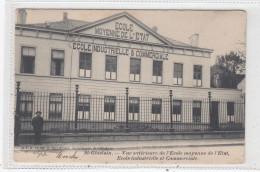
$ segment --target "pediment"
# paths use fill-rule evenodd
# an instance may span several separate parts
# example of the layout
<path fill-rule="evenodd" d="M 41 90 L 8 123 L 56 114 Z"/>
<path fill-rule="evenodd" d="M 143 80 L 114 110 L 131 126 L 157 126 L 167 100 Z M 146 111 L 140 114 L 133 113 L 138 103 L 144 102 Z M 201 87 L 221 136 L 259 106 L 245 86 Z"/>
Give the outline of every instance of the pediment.
<path fill-rule="evenodd" d="M 127 13 L 124 12 L 123 14 L 116 15 L 113 17 L 109 17 L 90 24 L 84 27 L 77 28 L 73 31 L 75 32 L 83 34 L 98 36 L 108 38 L 120 39 L 125 40 L 137 42 L 140 42 L 156 44 L 169 44 L 166 39 L 161 36 L 145 25 L 136 19 L 131 16 Z"/>

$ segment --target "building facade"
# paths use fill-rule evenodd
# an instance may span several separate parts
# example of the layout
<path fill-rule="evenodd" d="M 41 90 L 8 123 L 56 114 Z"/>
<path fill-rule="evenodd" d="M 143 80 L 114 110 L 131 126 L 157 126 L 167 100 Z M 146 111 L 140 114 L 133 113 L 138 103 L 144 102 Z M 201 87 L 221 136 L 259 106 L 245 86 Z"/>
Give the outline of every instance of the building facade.
<path fill-rule="evenodd" d="M 94 22 L 88 22 L 69 19 L 66 12 L 62 21 L 36 24 L 26 24 L 26 11 L 20 9 L 19 13 L 20 19 L 16 25 L 15 30 L 15 80 L 21 82 L 21 92 L 19 106 L 19 111 L 30 119 L 37 110 L 43 111 L 45 120 L 60 120 L 73 121 L 75 116 L 75 104 L 66 99 L 64 94 L 75 93 L 75 85 L 79 85 L 79 98 L 76 106 L 78 110 L 76 120 L 85 119 L 91 121 L 111 121 L 124 122 L 126 113 L 121 107 L 127 108 L 125 100 L 119 108 L 119 95 L 125 95 L 125 88 L 129 88 L 129 112 L 128 117 L 130 121 L 166 123 L 170 120 L 176 122 L 210 124 L 209 104 L 202 101 L 208 100 L 208 92 L 211 92 L 212 100 L 216 102 L 223 99 L 230 99 L 214 106 L 218 109 L 218 123 L 225 123 L 237 121 L 243 123 L 244 108 L 241 103 L 235 103 L 241 101 L 241 90 L 229 89 L 214 89 L 210 87 L 210 61 L 212 50 L 198 47 L 199 35 L 196 34 L 190 37 L 191 44 L 185 44 L 158 34 L 155 27 L 151 29 L 137 19 L 125 12 L 114 15 Z M 173 108 L 176 113 L 171 118 L 168 114 L 170 108 L 162 97 L 169 98 L 169 90 L 173 91 Z M 39 91 L 48 92 L 41 105 L 37 105 L 35 98 Z M 102 102 L 95 104 L 95 95 L 102 95 Z M 228 111 L 234 114 L 240 117 L 230 117 Z M 144 96 L 146 105 L 142 106 Z M 185 101 L 189 101 L 189 105 L 185 106 Z M 144 119 L 142 113 L 146 115 Z"/>

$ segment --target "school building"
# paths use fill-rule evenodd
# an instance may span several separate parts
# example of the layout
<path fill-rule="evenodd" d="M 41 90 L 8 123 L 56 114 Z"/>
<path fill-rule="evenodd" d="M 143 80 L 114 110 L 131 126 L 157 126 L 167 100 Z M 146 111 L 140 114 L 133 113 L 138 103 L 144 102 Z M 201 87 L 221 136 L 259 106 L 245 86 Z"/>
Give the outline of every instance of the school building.
<path fill-rule="evenodd" d="M 120 127 L 131 127 L 138 131 L 144 130 L 161 131 L 173 128 L 181 131 L 190 130 L 202 130 L 226 128 L 231 125 L 237 129 L 244 129 L 244 101 L 241 90 L 231 89 L 219 89 L 210 87 L 210 60 L 213 50 L 205 48 L 198 47 L 199 35 L 195 34 L 190 37 L 190 44 L 186 44 L 161 35 L 157 31 L 157 27 L 150 28 L 126 12 L 120 13 L 92 22 L 69 19 L 68 13 L 64 13 L 63 20 L 55 22 L 49 22 L 33 24 L 26 24 L 27 12 L 21 8 L 18 12 L 18 19 L 15 28 L 15 82 L 21 82 L 16 110 L 23 121 L 22 130 L 31 131 L 30 121 L 36 111 L 42 111 L 45 122 L 45 131 L 69 131 L 73 128 L 82 129 L 82 131 L 121 131 Z M 172 89 L 172 96 L 168 91 Z M 75 85 L 78 85 L 77 92 Z M 210 98 L 208 92 L 211 92 Z"/>

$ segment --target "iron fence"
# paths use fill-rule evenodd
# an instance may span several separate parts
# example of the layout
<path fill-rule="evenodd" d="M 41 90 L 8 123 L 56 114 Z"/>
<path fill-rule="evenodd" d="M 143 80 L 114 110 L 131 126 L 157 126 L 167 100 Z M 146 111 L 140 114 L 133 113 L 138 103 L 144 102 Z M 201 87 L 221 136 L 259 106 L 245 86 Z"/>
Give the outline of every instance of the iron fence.
<path fill-rule="evenodd" d="M 174 97 L 171 90 L 169 92 L 169 97 L 156 97 L 132 95 L 126 87 L 125 94 L 109 94 L 107 95 L 83 93 L 79 91 L 79 87 L 77 84 L 75 92 L 48 92 L 40 91 L 34 92 L 21 90 L 18 83 L 16 99 L 16 114 L 19 116 L 21 125 L 20 132 L 25 133 L 33 132 L 31 122 L 36 111 L 41 111 L 44 122 L 43 132 L 48 133 L 61 133 L 82 132 L 86 133 L 103 132 L 162 132 L 166 131 L 177 132 L 204 131 L 217 131 L 240 130 L 244 130 L 245 112 L 244 99 L 236 99 L 232 100 L 216 99 L 210 95 L 210 91 L 207 97 L 202 99 L 198 98 L 191 99 Z"/>

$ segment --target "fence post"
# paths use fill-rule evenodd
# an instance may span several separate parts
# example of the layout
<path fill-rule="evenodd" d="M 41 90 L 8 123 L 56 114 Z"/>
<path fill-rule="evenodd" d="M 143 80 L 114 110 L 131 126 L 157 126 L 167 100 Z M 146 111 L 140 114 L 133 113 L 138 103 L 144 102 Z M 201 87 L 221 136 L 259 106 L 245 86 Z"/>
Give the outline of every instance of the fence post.
<path fill-rule="evenodd" d="M 19 145 L 19 135 L 21 127 L 20 116 L 20 83 L 22 82 L 18 81 L 16 83 L 17 85 L 16 90 L 17 94 L 16 101 L 16 108 L 14 122 L 14 145 L 17 145 L 15 146 Z"/>
<path fill-rule="evenodd" d="M 17 86 L 16 88 L 17 94 L 16 108 L 16 114 L 19 115 L 20 118 L 20 108 L 19 110 L 20 106 L 20 83 L 22 82 L 18 81 L 16 82 Z"/>
<path fill-rule="evenodd" d="M 211 92 L 208 92 L 209 106 L 209 120 L 210 126 L 212 129 L 211 116 L 212 112 L 211 103 Z"/>
<path fill-rule="evenodd" d="M 75 103 L 75 132 L 77 130 L 77 126 L 78 116 L 78 99 L 79 85 L 75 85 L 76 98 Z"/>
<path fill-rule="evenodd" d="M 172 90 L 169 90 L 170 104 L 170 119 L 171 121 L 170 120 L 171 124 L 170 128 L 171 126 L 170 131 L 173 131 L 173 121 L 172 117 L 173 111 L 173 103 L 172 99 L 173 95 L 172 94 Z"/>
<path fill-rule="evenodd" d="M 129 106 L 128 108 L 129 102 L 128 103 L 129 98 L 128 96 L 129 94 L 129 88 L 128 87 L 124 88 L 126 89 L 126 132 L 129 132 L 128 117 L 129 119 Z"/>

